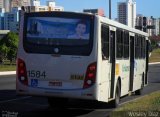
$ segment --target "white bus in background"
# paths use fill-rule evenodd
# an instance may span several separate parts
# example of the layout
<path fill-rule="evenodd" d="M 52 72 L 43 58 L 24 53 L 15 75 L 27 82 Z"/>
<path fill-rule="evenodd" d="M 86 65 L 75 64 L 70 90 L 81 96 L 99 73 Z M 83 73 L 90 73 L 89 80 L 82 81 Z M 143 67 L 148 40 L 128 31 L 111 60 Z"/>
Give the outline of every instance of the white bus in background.
<path fill-rule="evenodd" d="M 69 12 L 34 12 L 31 13 L 21 12 L 20 32 L 19 34 L 20 38 L 17 59 L 17 71 L 16 86 L 17 94 L 21 95 L 44 96 L 49 99 L 47 100 L 51 106 L 62 106 L 70 99 L 76 99 L 95 100 L 103 102 L 112 102 L 113 106 L 116 107 L 120 101 L 120 97 L 127 95 L 131 93 L 140 94 L 143 87 L 147 85 L 148 57 L 148 35 L 145 33 L 114 21 L 108 19 L 108 18 L 90 14 Z"/>

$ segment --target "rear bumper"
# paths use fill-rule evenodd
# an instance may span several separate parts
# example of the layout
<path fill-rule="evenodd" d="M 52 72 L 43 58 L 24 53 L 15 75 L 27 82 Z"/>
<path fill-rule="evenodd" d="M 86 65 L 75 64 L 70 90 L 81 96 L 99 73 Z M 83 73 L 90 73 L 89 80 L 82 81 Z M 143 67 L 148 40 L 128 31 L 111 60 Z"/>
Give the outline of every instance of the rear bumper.
<path fill-rule="evenodd" d="M 20 84 L 21 86 L 16 88 L 17 95 L 21 95 L 36 96 L 51 97 L 58 97 L 69 98 L 78 99 L 82 99 L 97 100 L 97 99 L 96 96 L 97 98 L 94 88 L 95 90 L 95 85 L 92 86 L 92 87 L 85 89 L 62 89 L 64 90 L 58 89 L 51 89 L 32 87 L 28 87 L 21 84 Z"/>

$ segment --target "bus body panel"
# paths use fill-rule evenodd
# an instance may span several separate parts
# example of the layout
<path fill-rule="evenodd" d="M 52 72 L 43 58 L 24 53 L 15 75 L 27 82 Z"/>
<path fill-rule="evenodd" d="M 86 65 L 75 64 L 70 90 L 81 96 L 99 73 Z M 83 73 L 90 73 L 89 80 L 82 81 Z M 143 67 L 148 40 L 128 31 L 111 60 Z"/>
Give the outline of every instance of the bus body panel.
<path fill-rule="evenodd" d="M 54 57 L 51 55 L 36 55 L 31 54 L 26 57 L 26 58 L 22 59 L 25 61 L 27 72 L 28 70 L 28 75 L 29 85 L 31 85 L 31 80 L 34 79 L 38 79 L 40 84 L 40 81 L 50 81 L 50 84 L 46 82 L 48 84 L 43 85 L 39 84 L 37 84 L 47 88 L 51 87 L 50 88 L 54 87 L 60 89 L 78 89 L 83 87 L 83 81 L 85 77 L 85 73 L 87 68 L 88 62 L 81 57 L 74 58 L 74 56 L 72 57 L 67 57 L 63 56 L 59 57 Z M 59 82 L 63 82 L 63 86 L 60 86 L 61 84 L 58 86 L 54 85 L 54 80 L 55 82 L 55 83 L 59 81 Z M 80 64 L 83 60 L 84 64 Z M 73 84 L 69 84 L 72 80 Z M 67 82 L 68 83 L 68 87 L 67 84 Z M 74 69 L 71 68 L 73 67 Z M 53 84 L 52 83 L 53 81 Z"/>
<path fill-rule="evenodd" d="M 91 99 L 97 100 L 96 91 L 97 83 L 96 85 L 96 81 L 93 86 L 90 87 L 85 89 L 84 86 L 84 81 L 86 76 L 87 68 L 90 64 L 94 63 L 97 64 L 97 57 L 95 53 L 97 52 L 97 48 L 96 43 L 94 37 L 93 39 L 93 43 L 94 45 L 91 52 L 88 56 L 76 55 L 70 55 L 52 54 L 48 54 L 30 53 L 26 52 L 23 45 L 24 43 L 23 36 L 22 36 L 24 32 L 22 27 L 24 27 L 24 20 L 22 16 L 21 20 L 22 26 L 21 24 L 21 29 L 20 36 L 19 47 L 18 51 L 17 58 L 23 60 L 26 66 L 28 82 L 27 86 L 24 85 L 19 81 L 18 74 L 16 83 L 17 85 L 17 93 L 23 95 L 28 95 L 49 96 L 53 96 L 70 98 Z"/>
<path fill-rule="evenodd" d="M 48 95 L 44 92 L 52 92 L 54 93 L 50 95 L 53 96 L 68 97 L 79 98 L 77 97 L 82 98 L 87 97 L 88 94 L 91 99 L 90 95 L 95 98 L 96 93 L 92 93 L 96 91 L 93 91 L 93 90 L 95 86 L 93 86 L 88 89 L 83 89 L 84 81 L 86 73 L 87 68 L 91 61 L 96 61 L 96 60 L 95 56 L 86 57 L 80 56 L 72 56 L 62 55 L 58 57 L 53 57 L 55 56 L 44 54 L 46 55 L 38 54 L 28 54 L 24 52 L 24 54 L 21 50 L 21 53 L 18 53 L 18 58 L 20 58 L 25 61 L 28 77 L 28 86 L 23 86 L 18 80 L 17 83 L 17 89 L 18 93 L 22 94 L 25 93 L 31 95 Z M 63 92 L 62 95 L 59 93 L 61 95 L 56 95 L 57 92 Z M 26 92 L 19 92 L 20 90 L 24 90 Z M 76 94 L 78 93 L 79 95 Z"/>
<path fill-rule="evenodd" d="M 117 82 L 118 78 L 120 78 L 121 84 L 121 96 L 125 96 L 125 95 L 129 94 L 129 85 L 130 67 L 130 61 L 129 63 L 130 58 L 124 59 L 123 57 L 122 59 L 116 58 L 116 64 L 115 71 L 116 73 L 115 78 L 115 85 L 114 89 L 115 89 Z M 145 71 L 146 64 L 146 60 L 145 58 L 143 59 L 135 59 L 134 64 L 138 66 L 135 67 L 134 65 L 134 72 L 133 88 L 132 92 L 133 92 L 142 88 L 142 77 L 143 73 L 146 74 Z M 117 29 L 119 28 L 123 30 L 125 30 L 129 32 L 129 36 L 135 36 L 135 33 L 138 34 L 145 36 L 147 40 L 148 35 L 145 33 L 128 27 L 122 24 L 115 22 L 113 22 L 105 18 L 102 18 L 100 22 L 101 23 L 109 26 L 110 30 L 112 30 L 116 32 Z M 102 78 L 104 77 L 108 77 L 106 76 L 107 73 L 109 80 L 109 84 L 108 84 L 105 86 L 109 89 L 105 91 L 109 92 L 108 93 L 108 97 L 109 99 L 110 89 L 110 70 L 110 65 L 109 61 L 106 62 L 102 61 L 100 62 L 102 63 L 101 66 L 102 67 L 101 71 L 103 75 L 102 74 Z M 117 43 L 117 36 L 116 38 L 116 45 Z M 104 70 L 105 72 L 103 72 L 103 68 Z M 102 52 L 101 55 L 99 56 L 102 56 Z M 100 61 L 101 59 L 97 60 Z M 98 49 L 101 50 L 101 48 Z M 114 99 L 115 95 L 113 98 Z M 101 43 L 100 41 L 99 43 Z M 107 64 L 108 62 L 109 64 Z M 109 70 L 109 74 L 108 72 Z M 104 73 L 106 72 L 106 74 Z M 106 67 L 107 66 L 109 67 Z M 103 83 L 103 80 L 102 81 Z M 114 91 L 115 93 L 115 90 Z"/>
<path fill-rule="evenodd" d="M 102 60 L 102 51 L 101 49 L 102 45 L 101 40 L 102 42 L 101 37 L 102 36 L 99 37 L 100 34 L 101 36 L 101 20 L 100 21 L 98 17 L 97 19 L 97 32 L 96 39 L 97 37 L 97 42 L 98 48 L 97 46 L 98 51 L 97 58 L 97 78 L 98 76 L 97 81 L 97 96 L 98 96 L 97 98 L 99 101 L 108 102 L 110 89 L 109 86 L 109 81 L 110 79 L 109 80 L 110 76 L 109 77 L 110 69 L 110 64 L 108 60 Z M 95 33 L 96 35 L 96 32 Z"/>
<path fill-rule="evenodd" d="M 129 71 L 130 65 L 128 60 L 116 60 L 116 79 L 121 78 L 121 96 L 123 96 L 127 94 L 128 94 L 129 84 Z"/>
<path fill-rule="evenodd" d="M 135 70 L 134 80 L 133 87 L 133 91 L 135 91 L 139 89 L 141 89 L 143 80 L 144 80 L 143 77 L 144 79 L 145 69 L 146 66 L 145 65 L 145 60 L 140 59 L 136 59 L 135 61 L 134 72 Z M 137 69 L 140 68 L 142 69 Z"/>

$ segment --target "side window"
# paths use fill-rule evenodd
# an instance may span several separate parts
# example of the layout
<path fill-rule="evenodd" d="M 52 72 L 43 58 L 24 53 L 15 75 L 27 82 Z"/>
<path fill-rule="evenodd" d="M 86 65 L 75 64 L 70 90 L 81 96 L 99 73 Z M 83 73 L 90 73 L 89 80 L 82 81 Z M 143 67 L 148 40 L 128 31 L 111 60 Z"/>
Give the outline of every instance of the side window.
<path fill-rule="evenodd" d="M 143 41 L 143 37 L 141 35 L 137 35 L 136 33 L 135 44 L 135 58 L 138 59 L 139 57 L 139 59 L 143 58 L 143 55 L 145 50 L 143 48 L 144 42 Z"/>
<path fill-rule="evenodd" d="M 137 46 L 139 46 L 138 42 L 139 44 L 138 39 L 139 41 L 139 37 L 136 33 L 135 38 L 135 58 L 137 59 L 139 55 L 139 47 Z"/>
<path fill-rule="evenodd" d="M 142 55 L 142 51 L 141 47 L 142 43 L 142 37 L 141 35 L 138 41 L 138 46 L 139 50 L 138 48 L 139 52 L 139 58 L 143 57 L 140 55 Z"/>
<path fill-rule="evenodd" d="M 145 58 L 146 48 L 146 44 L 145 37 L 142 37 L 142 58 Z"/>
<path fill-rule="evenodd" d="M 116 43 L 117 41 L 117 46 L 116 57 L 121 59 L 123 56 L 123 46 L 124 48 L 123 43 L 123 39 L 124 35 L 123 30 L 119 29 L 116 31 L 117 40 Z"/>
<path fill-rule="evenodd" d="M 125 58 L 129 58 L 129 32 L 125 31 L 124 34 L 124 53 L 123 57 Z"/>
<path fill-rule="evenodd" d="M 102 23 L 101 29 L 101 33 L 102 47 L 102 55 L 103 59 L 108 59 L 109 57 L 109 26 L 103 25 Z"/>
<path fill-rule="evenodd" d="M 144 46 L 143 40 L 143 36 L 141 39 L 141 58 L 143 58 L 143 52 L 144 54 L 143 49 L 143 44 Z"/>

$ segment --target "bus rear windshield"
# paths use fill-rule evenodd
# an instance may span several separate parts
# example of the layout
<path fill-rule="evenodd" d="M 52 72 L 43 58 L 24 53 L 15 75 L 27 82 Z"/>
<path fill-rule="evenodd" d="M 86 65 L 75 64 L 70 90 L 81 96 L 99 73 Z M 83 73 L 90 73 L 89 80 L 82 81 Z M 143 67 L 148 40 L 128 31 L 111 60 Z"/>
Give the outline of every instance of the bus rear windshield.
<path fill-rule="evenodd" d="M 94 17 L 90 15 L 79 14 L 71 13 L 49 13 L 47 16 L 45 13 L 41 12 L 42 13 L 26 13 L 25 17 L 24 36 L 24 47 L 27 52 L 33 53 L 54 54 L 64 54 L 85 55 L 89 55 L 92 49 L 93 41 L 93 21 Z"/>

